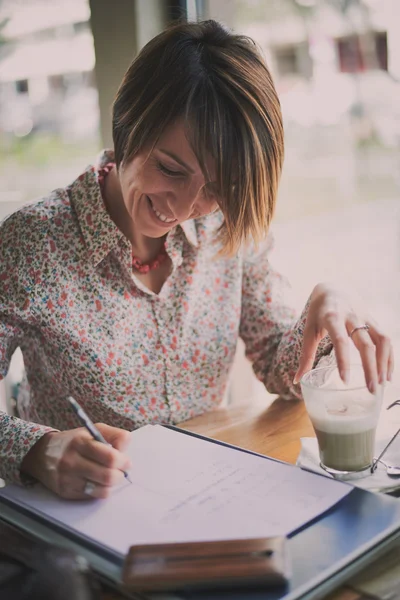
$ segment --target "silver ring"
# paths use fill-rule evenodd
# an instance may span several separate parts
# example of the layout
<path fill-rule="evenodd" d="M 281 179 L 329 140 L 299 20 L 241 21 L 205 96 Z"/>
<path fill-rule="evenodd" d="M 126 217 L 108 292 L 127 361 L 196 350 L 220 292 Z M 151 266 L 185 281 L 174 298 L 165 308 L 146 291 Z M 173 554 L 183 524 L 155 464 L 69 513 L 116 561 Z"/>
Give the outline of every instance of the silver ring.
<path fill-rule="evenodd" d="M 88 480 L 87 480 L 84 487 L 83 492 L 84 494 L 88 496 L 92 496 L 94 491 L 96 488 L 96 484 Z"/>
<path fill-rule="evenodd" d="M 349 335 L 349 336 L 351 339 L 353 335 L 356 331 L 360 330 L 364 330 L 368 331 L 370 329 L 369 325 L 365 324 L 366 325 L 359 326 L 354 328 Z"/>

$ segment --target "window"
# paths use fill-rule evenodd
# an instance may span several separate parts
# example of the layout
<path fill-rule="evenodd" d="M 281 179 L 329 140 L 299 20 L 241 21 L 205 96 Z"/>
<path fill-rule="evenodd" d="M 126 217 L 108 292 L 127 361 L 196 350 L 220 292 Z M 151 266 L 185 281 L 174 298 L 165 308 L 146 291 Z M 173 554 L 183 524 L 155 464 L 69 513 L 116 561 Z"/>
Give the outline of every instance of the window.
<path fill-rule="evenodd" d="M 27 94 L 29 91 L 28 80 L 26 79 L 22 80 L 19 80 L 15 82 L 15 87 L 18 94 Z"/>
<path fill-rule="evenodd" d="M 386 32 L 372 32 L 361 37 L 357 35 L 345 37 L 336 40 L 339 59 L 339 68 L 341 73 L 354 73 L 378 69 L 387 71 L 388 60 L 387 59 L 387 36 Z"/>
<path fill-rule="evenodd" d="M 281 48 L 276 48 L 274 51 L 275 58 L 278 72 L 280 76 L 284 76 L 288 75 L 297 74 L 299 70 L 298 67 L 297 55 L 295 46 L 288 46 Z"/>
<path fill-rule="evenodd" d="M 387 71 L 388 69 L 388 59 L 387 36 L 387 32 L 382 32 L 375 35 L 375 43 L 377 59 L 379 64 L 379 69 Z"/>
<path fill-rule="evenodd" d="M 53 75 L 49 76 L 49 86 L 51 90 L 59 92 L 64 92 L 66 87 L 65 84 L 65 80 L 63 75 Z"/>

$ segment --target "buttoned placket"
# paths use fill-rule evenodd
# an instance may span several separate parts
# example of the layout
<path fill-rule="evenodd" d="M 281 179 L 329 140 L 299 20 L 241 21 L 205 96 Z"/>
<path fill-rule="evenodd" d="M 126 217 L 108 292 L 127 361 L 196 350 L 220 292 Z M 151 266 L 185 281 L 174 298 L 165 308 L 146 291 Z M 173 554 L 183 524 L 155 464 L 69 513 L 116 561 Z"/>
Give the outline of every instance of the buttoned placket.
<path fill-rule="evenodd" d="M 159 300 L 159 312 L 162 325 L 162 335 L 164 339 L 164 345 L 166 348 L 165 359 L 166 369 L 165 382 L 166 396 L 170 410 L 170 422 L 175 422 L 174 415 L 176 408 L 175 403 L 171 401 L 176 396 L 175 389 L 175 381 L 180 373 L 179 348 L 179 339 L 176 340 L 176 347 L 172 341 L 175 335 L 178 339 L 177 331 L 175 331 L 175 317 L 171 300 L 173 293 L 173 276 L 182 264 L 184 257 L 184 245 L 185 235 L 183 231 L 177 228 L 167 237 L 166 249 L 172 261 L 172 272 L 161 292 Z"/>
<path fill-rule="evenodd" d="M 174 329 L 174 317 L 171 300 L 174 290 L 173 276 L 183 263 L 186 244 L 197 245 L 192 223 L 187 231 L 179 226 L 168 233 L 166 240 L 166 251 L 172 262 L 172 271 L 158 294 L 149 289 L 135 274 L 132 270 L 132 248 L 130 242 L 125 236 L 121 236 L 117 245 L 121 262 L 128 276 L 131 283 L 145 298 L 153 315 L 158 331 L 157 333 L 160 345 L 164 348 L 163 354 L 164 372 L 158 375 L 164 379 L 165 399 L 169 412 L 168 417 L 164 422 L 171 423 L 175 422 L 174 415 L 178 409 L 172 399 L 176 398 L 176 378 L 180 376 L 182 358 L 179 352 L 179 339 L 173 342 L 174 335 L 178 339 L 177 333 Z"/>
<path fill-rule="evenodd" d="M 149 289 L 135 274 L 131 269 L 131 246 L 128 240 L 124 239 L 122 243 L 122 258 L 124 265 L 129 271 L 132 284 L 145 295 L 154 318 L 158 331 L 159 344 L 166 349 L 163 353 L 164 363 L 164 373 L 159 373 L 159 376 L 164 378 L 165 398 L 169 411 L 167 422 L 169 423 L 174 422 L 173 415 L 176 410 L 175 405 L 169 401 L 174 395 L 174 378 L 179 375 L 180 370 L 180 366 L 176 359 L 177 351 L 171 348 L 171 341 L 174 335 L 174 317 L 171 307 L 171 296 L 173 283 L 171 281 L 172 276 L 182 264 L 183 260 L 184 238 L 185 235 L 183 231 L 175 229 L 168 234 L 166 242 L 166 251 L 172 263 L 172 270 L 162 288 L 158 294 Z"/>

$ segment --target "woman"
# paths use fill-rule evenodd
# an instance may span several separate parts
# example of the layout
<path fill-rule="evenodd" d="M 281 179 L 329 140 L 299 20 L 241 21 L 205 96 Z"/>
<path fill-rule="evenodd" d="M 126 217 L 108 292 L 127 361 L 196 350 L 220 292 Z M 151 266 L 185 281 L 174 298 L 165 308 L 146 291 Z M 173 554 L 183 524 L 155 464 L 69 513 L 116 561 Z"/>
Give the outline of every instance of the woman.
<path fill-rule="evenodd" d="M 274 209 L 283 156 L 283 130 L 279 103 L 269 72 L 252 41 L 230 34 L 214 21 L 197 24 L 179 24 L 151 40 L 129 68 L 117 94 L 113 110 L 114 152 L 104 152 L 96 166 L 90 166 L 69 188 L 57 190 L 42 201 L 18 211 L 2 224 L 0 239 L 0 373 L 4 376 L 16 345 L 22 348 L 29 386 L 28 400 L 19 402 L 20 419 L 1 415 L 0 477 L 26 483 L 35 478 L 64 498 L 106 497 L 129 464 L 122 451 L 132 429 L 151 422 L 176 423 L 216 407 L 224 395 L 239 335 L 244 341 L 255 372 L 270 391 L 286 396 L 300 396 L 297 380 L 334 346 L 343 380 L 349 367 L 349 334 L 359 350 L 370 389 L 391 376 L 393 361 L 391 344 L 374 323 L 355 313 L 341 296 L 324 284 L 316 286 L 298 323 L 280 297 L 282 281 L 269 264 L 270 237 L 266 237 Z M 65 397 L 75 396 L 114 448 L 96 443 L 76 422 Z"/>

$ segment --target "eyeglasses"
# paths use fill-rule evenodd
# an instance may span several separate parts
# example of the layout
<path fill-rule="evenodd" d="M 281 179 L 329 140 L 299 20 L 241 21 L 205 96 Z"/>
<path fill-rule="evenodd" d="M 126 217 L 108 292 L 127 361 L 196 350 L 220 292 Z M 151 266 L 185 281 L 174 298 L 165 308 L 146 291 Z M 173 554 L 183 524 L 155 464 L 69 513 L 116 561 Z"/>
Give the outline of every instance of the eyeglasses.
<path fill-rule="evenodd" d="M 374 473 L 378 465 L 378 464 L 388 449 L 397 437 L 399 436 L 400 432 L 400 427 L 398 430 L 393 436 L 385 447 L 381 453 L 378 458 L 374 459 L 371 466 L 371 473 Z M 388 410 L 395 406 L 400 406 L 400 399 L 395 401 L 387 407 L 387 411 Z"/>

